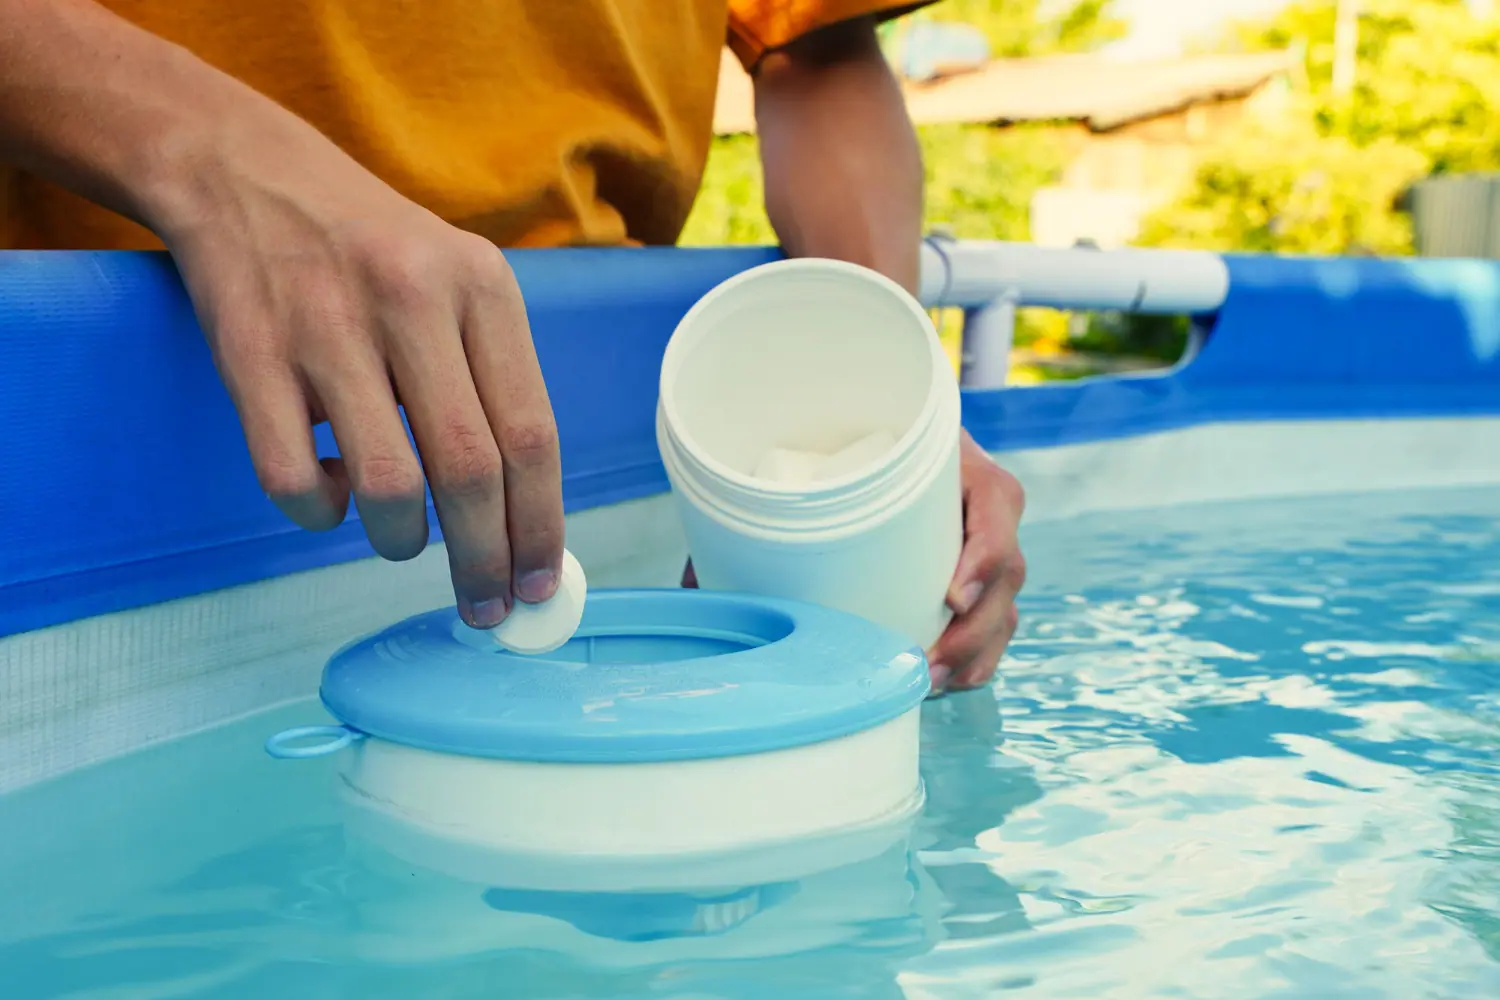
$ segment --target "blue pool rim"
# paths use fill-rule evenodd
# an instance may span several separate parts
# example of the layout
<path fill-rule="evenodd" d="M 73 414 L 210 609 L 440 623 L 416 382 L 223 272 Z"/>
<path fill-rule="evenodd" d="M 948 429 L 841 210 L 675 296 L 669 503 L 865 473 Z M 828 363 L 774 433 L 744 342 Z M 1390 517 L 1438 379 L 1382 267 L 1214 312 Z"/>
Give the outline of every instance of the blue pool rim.
<path fill-rule="evenodd" d="M 15 470 L 16 488 L 0 491 L 0 637 L 374 556 L 355 511 L 333 531 L 304 533 L 282 516 L 256 483 L 239 422 L 173 265 L 164 253 L 0 251 L 0 468 Z M 1500 261 L 1228 256 L 1229 293 L 1216 314 L 1194 318 L 1205 337 L 1195 357 L 1170 372 L 964 393 L 964 424 L 982 446 L 995 452 L 1044 448 L 1238 422 L 1500 417 Z M 673 329 L 693 303 L 723 279 L 781 256 L 775 248 L 507 250 L 522 290 L 562 442 L 564 504 L 571 513 L 660 494 L 668 488 L 654 437 L 660 359 Z M 321 455 L 339 452 L 326 425 L 315 431 Z"/>
<path fill-rule="evenodd" d="M 621 764 L 715 759 L 803 747 L 873 729 L 919 707 L 931 690 L 924 652 L 898 633 L 851 614 L 805 603 L 741 594 L 685 590 L 607 589 L 591 592 L 578 634 L 557 652 L 533 657 L 513 654 L 494 645 L 488 634 L 467 629 L 451 607 L 419 614 L 343 647 L 326 664 L 319 695 L 326 709 L 347 728 L 369 737 L 434 752 L 521 762 Z M 588 651 L 606 643 L 629 652 L 629 662 L 585 663 Z"/>

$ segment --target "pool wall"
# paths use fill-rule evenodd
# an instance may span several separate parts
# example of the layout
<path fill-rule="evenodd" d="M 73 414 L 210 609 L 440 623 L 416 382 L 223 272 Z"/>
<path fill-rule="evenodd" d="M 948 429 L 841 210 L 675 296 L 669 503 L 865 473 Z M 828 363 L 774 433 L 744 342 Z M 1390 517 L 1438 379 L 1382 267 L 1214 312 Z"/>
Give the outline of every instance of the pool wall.
<path fill-rule="evenodd" d="M 323 656 L 353 635 L 452 599 L 440 545 L 399 566 L 375 561 L 355 519 L 327 534 L 309 535 L 286 523 L 257 487 L 236 418 L 169 260 L 153 253 L 0 253 L 0 467 L 7 473 L 0 509 L 0 791 L 315 691 Z M 965 424 L 1027 484 L 1031 522 L 1097 511 L 1211 500 L 1500 482 L 1500 266 L 1486 262 L 1229 257 L 1230 290 L 1194 356 L 1167 373 L 965 394 Z M 597 585 L 674 585 L 685 555 L 654 442 L 658 361 L 677 319 L 714 283 L 776 255 L 772 249 L 520 251 L 509 254 L 523 288 L 562 436 L 570 543 Z M 333 453 L 331 437 L 319 430 L 322 453 Z"/>

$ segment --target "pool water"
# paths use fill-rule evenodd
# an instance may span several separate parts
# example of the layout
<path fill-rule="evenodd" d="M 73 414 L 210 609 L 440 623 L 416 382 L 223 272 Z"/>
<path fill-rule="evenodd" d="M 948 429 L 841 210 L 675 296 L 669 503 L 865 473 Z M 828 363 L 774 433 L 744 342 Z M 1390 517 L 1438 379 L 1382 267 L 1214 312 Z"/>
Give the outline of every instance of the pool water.
<path fill-rule="evenodd" d="M 1480 489 L 1183 507 L 1040 524 L 1025 536 L 1032 571 L 1021 632 L 994 688 L 928 703 L 922 724 L 928 803 L 905 842 L 789 881 L 646 895 L 521 892 L 406 867 L 347 839 L 329 791 L 333 762 L 270 762 L 259 751 L 266 733 L 319 718 L 314 704 L 289 706 L 0 797 L 0 998 L 316 998 L 893 997 L 1471 998 L 1500 996 L 1500 490 Z"/>

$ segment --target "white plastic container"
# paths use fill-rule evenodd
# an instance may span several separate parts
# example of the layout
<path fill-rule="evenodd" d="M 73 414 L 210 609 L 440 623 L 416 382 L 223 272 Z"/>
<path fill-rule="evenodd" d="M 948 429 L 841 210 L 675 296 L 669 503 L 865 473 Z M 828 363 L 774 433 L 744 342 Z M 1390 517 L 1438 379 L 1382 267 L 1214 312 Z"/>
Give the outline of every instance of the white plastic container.
<path fill-rule="evenodd" d="M 843 262 L 804 258 L 770 263 L 735 276 L 705 295 L 682 320 L 665 350 L 656 433 L 701 587 L 779 596 L 845 610 L 898 631 L 925 647 L 938 638 L 951 616 L 944 599 L 962 546 L 962 516 L 959 471 L 960 399 L 955 375 L 920 304 L 898 285 L 873 271 Z M 830 467 L 831 477 L 818 477 L 817 469 Z"/>

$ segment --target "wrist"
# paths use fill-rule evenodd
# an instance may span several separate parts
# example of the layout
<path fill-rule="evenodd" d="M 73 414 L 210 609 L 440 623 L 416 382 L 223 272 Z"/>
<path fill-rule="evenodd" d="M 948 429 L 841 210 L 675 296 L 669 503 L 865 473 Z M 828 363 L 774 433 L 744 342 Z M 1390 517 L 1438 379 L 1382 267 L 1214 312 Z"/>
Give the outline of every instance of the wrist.
<path fill-rule="evenodd" d="M 139 153 L 130 157 L 122 168 L 121 185 L 131 202 L 132 214 L 169 244 L 172 234 L 187 228 L 191 220 L 205 215 L 222 157 L 215 155 L 216 137 L 205 132 L 214 125 L 196 128 L 190 114 L 175 108 L 172 113 L 153 123 Z"/>
<path fill-rule="evenodd" d="M 244 131 L 259 131 L 268 142 L 259 95 L 232 80 L 211 78 L 217 73 L 209 69 L 210 79 L 198 78 L 198 92 L 192 100 L 174 103 L 149 119 L 140 151 L 128 160 L 123 185 L 129 192 L 141 221 L 170 245 L 176 236 L 198 227 L 220 214 L 231 190 L 233 174 L 247 165 L 247 159 L 255 155 L 251 146 L 236 139 Z"/>
<path fill-rule="evenodd" d="M 135 148 L 123 157 L 121 184 L 138 219 L 170 245 L 187 234 L 221 224 L 226 210 L 232 211 L 245 182 L 263 171 L 263 167 L 316 160 L 333 145 L 311 126 L 269 98 L 174 46 L 161 65 L 166 99 L 150 101 L 138 116 L 131 144 Z"/>

